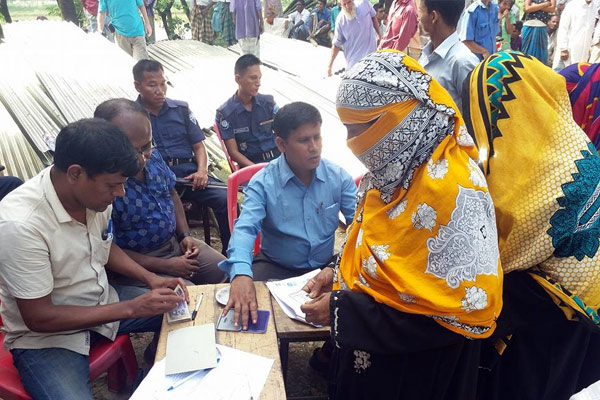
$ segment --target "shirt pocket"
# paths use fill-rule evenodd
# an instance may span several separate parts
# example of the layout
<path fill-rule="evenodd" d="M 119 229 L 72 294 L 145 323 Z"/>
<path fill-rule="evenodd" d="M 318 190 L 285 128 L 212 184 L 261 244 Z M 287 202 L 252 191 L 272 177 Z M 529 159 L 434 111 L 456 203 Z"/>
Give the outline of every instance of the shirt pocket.
<path fill-rule="evenodd" d="M 483 37 L 488 36 L 490 32 L 489 27 L 489 22 L 485 21 L 481 22 L 480 22 L 477 27 L 477 36 L 479 39 Z"/>
<path fill-rule="evenodd" d="M 180 141 L 185 138 L 187 134 L 186 129 L 184 126 L 173 126 L 164 130 L 164 139 L 168 140 L 169 141 Z M 164 146 L 169 147 L 169 143 Z"/>
<path fill-rule="evenodd" d="M 339 215 L 340 207 L 339 203 L 335 203 L 318 209 L 316 220 L 317 226 L 317 230 L 319 235 L 322 239 L 326 239 L 332 236 L 337 228 L 339 220 Z"/>

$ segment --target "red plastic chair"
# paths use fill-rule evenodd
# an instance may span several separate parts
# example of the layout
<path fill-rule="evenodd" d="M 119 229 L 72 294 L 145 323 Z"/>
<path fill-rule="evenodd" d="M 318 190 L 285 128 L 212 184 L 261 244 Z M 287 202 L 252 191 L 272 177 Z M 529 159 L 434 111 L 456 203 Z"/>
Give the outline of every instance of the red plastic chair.
<path fill-rule="evenodd" d="M 241 169 L 233 173 L 228 177 L 227 184 L 227 200 L 228 218 L 230 230 L 232 233 L 234 230 L 234 223 L 237 216 L 237 199 L 238 189 L 240 185 L 249 181 L 252 177 L 255 174 L 267 165 L 267 163 L 261 163 L 259 164 L 255 164 Z M 254 255 L 260 250 L 260 233 L 255 241 Z"/>
<path fill-rule="evenodd" d="M 124 334 L 116 337 L 114 342 L 107 339 L 102 339 L 91 348 L 89 358 L 90 382 L 105 372 L 108 372 L 107 381 L 109 391 L 122 392 L 126 387 L 127 380 L 131 383 L 135 380 L 138 369 L 138 364 L 129 335 Z M 7 400 L 32 400 L 22 384 L 17 370 L 14 366 L 12 356 L 10 352 L 1 347 L 0 352 L 0 398 Z M 1 341 L 4 335 L 0 334 Z"/>
<path fill-rule="evenodd" d="M 362 178 L 363 178 L 364 174 L 362 174 L 358 176 L 354 179 L 355 184 L 357 187 L 357 189 L 359 185 Z"/>
<path fill-rule="evenodd" d="M 225 155 L 232 172 L 236 172 L 240 169 L 238 164 L 236 163 L 238 162 L 233 161 L 228 153 L 228 151 L 224 142 L 221 135 L 219 127 L 217 123 L 215 123 L 214 126 L 214 130 L 216 134 L 222 149 Z"/>

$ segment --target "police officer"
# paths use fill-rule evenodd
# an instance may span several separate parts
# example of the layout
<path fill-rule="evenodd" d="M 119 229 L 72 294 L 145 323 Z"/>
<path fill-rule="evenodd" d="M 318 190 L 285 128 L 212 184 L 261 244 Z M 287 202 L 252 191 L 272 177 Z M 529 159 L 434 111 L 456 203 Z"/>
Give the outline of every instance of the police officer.
<path fill-rule="evenodd" d="M 224 254 L 228 246 L 230 235 L 227 213 L 227 191 L 219 188 L 206 188 L 207 182 L 216 180 L 208 176 L 208 163 L 206 149 L 203 142 L 205 137 L 186 102 L 166 98 L 167 85 L 162 65 L 157 61 L 145 59 L 138 62 L 133 68 L 134 82 L 135 87 L 139 94 L 137 100 L 148 112 L 151 120 L 154 143 L 165 161 L 170 167 L 178 178 L 183 178 L 192 182 L 192 189 L 185 192 L 182 199 L 188 200 L 207 205 L 213 209 L 219 226 L 220 235 Z"/>
<path fill-rule="evenodd" d="M 247 54 L 240 57 L 235 63 L 235 79 L 238 86 L 237 92 L 218 109 L 216 115 L 216 122 L 230 157 L 242 168 L 256 163 L 267 162 L 279 156 L 280 153 L 276 146 L 272 126 L 274 116 L 278 108 L 271 95 L 263 95 L 258 93 L 262 74 L 260 70 L 261 61 L 255 56 L 251 54 Z"/>

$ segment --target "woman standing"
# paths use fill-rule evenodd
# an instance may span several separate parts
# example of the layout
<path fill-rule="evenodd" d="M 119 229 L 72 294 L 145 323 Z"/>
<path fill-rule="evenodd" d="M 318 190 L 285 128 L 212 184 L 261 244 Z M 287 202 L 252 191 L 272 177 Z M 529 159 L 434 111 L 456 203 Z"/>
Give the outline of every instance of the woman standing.
<path fill-rule="evenodd" d="M 567 399 L 573 394 L 600 379 L 600 318 L 598 314 L 600 303 L 600 203 L 598 195 L 600 188 L 600 158 L 594 146 L 573 119 L 564 78 L 534 59 L 515 52 L 499 52 L 478 65 L 468 79 L 463 106 L 467 127 L 475 139 L 496 211 L 500 252 L 504 274 L 504 304 L 496 331 L 490 341 L 496 354 L 480 370 L 480 398 L 485 400 L 524 399 L 556 400 Z"/>
<path fill-rule="evenodd" d="M 550 18 L 550 14 L 555 11 L 556 0 L 525 0 L 525 13 L 523 21 L 522 42 L 522 52 L 535 57 L 547 66 L 548 64 L 548 38 L 547 25 Z"/>
<path fill-rule="evenodd" d="M 381 51 L 365 57 L 346 73 L 338 90 L 337 103 L 338 114 L 348 130 L 348 145 L 368 169 L 359 186 L 358 207 L 334 275 L 330 268 L 325 268 L 305 289 L 314 296 L 335 277 L 334 290 L 303 306 L 307 320 L 330 325 L 335 349 L 332 359 L 330 399 L 456 399 L 467 400 L 475 398 L 481 340 L 491 335 L 501 308 L 502 273 L 499 261 L 494 209 L 484 177 L 474 160 L 478 158 L 477 151 L 449 94 L 410 57 L 395 51 Z"/>

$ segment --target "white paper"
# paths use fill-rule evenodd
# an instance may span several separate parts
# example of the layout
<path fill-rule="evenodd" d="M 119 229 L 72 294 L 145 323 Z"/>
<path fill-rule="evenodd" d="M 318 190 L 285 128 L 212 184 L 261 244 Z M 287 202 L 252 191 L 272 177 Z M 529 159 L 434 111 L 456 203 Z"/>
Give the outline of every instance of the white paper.
<path fill-rule="evenodd" d="M 217 367 L 200 373 L 185 381 L 187 374 L 165 375 L 165 358 L 154 365 L 133 395 L 130 400 L 170 400 L 191 398 L 196 399 L 219 400 L 247 400 L 251 398 L 258 400 L 271 369 L 274 360 L 238 350 L 226 346 L 216 345 L 221 355 Z M 169 391 L 168 388 L 181 381 L 180 385 Z"/>
<path fill-rule="evenodd" d="M 265 282 L 271 293 L 287 316 L 302 322 L 308 323 L 305 319 L 305 314 L 301 311 L 300 307 L 307 302 L 311 301 L 312 299 L 308 297 L 308 293 L 304 292 L 302 289 L 310 279 L 317 275 L 322 270 L 316 269 L 298 277 L 291 278 L 283 280 Z M 310 324 L 317 327 L 321 327 L 322 325 Z"/>
<path fill-rule="evenodd" d="M 217 363 L 217 358 L 214 323 L 187 327 L 168 332 L 167 338 L 166 355 L 166 370 L 167 374 L 176 374 L 216 367 Z"/>

